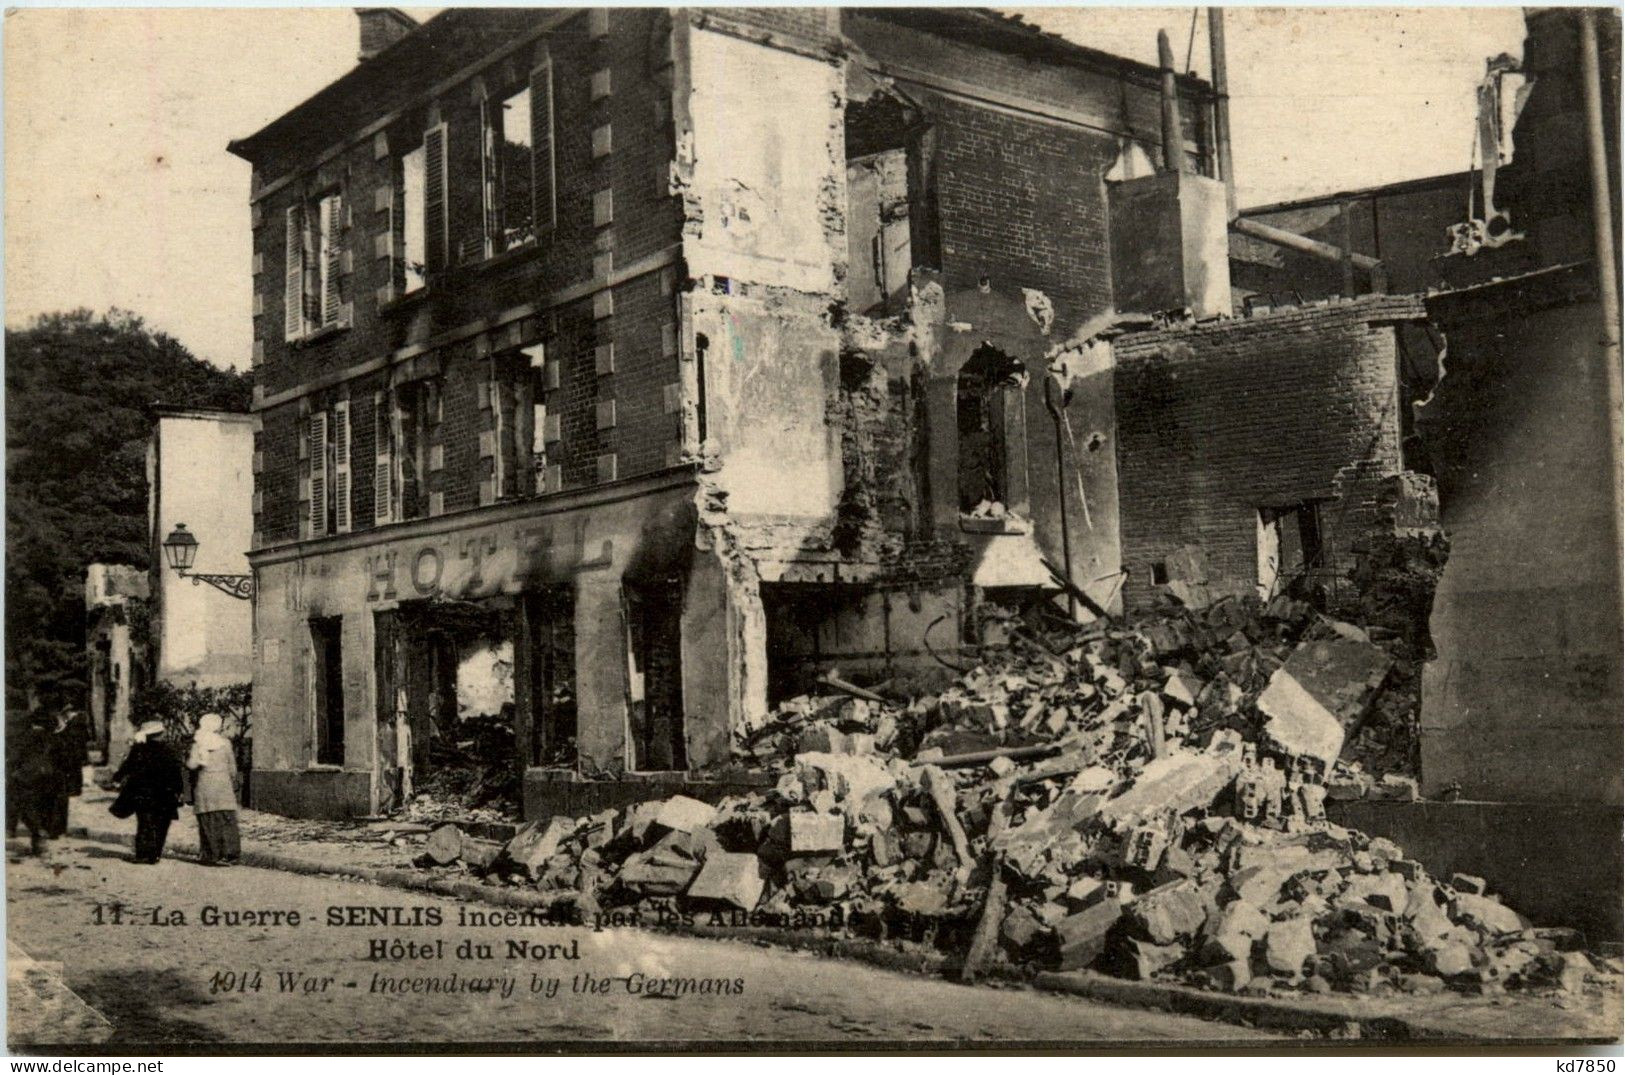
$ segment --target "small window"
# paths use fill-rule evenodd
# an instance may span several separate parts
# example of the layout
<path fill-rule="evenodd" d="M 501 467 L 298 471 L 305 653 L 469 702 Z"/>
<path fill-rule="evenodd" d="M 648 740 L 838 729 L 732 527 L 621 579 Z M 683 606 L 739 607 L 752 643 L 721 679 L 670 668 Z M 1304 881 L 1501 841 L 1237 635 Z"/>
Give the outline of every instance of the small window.
<path fill-rule="evenodd" d="M 1168 567 L 1166 561 L 1156 561 L 1151 564 L 1151 576 L 1153 585 L 1164 585 L 1168 583 L 1169 579 Z"/>
<path fill-rule="evenodd" d="M 342 765 L 344 761 L 344 703 L 342 653 L 342 617 L 328 617 L 310 620 L 313 648 L 313 676 L 315 692 L 315 762 L 324 765 Z"/>
<path fill-rule="evenodd" d="M 534 211 L 534 140 L 532 92 L 528 84 L 505 98 L 487 100 L 485 114 L 485 215 L 488 253 L 494 255 L 528 244 L 536 238 Z"/>

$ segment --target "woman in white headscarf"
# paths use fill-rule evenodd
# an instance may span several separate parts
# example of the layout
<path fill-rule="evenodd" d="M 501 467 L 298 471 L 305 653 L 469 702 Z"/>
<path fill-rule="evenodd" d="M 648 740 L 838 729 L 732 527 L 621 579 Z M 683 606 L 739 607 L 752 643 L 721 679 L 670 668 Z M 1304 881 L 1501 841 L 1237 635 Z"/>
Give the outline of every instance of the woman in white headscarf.
<path fill-rule="evenodd" d="M 193 773 L 193 806 L 199 829 L 200 850 L 199 861 L 207 865 L 223 865 L 236 862 L 240 856 L 240 844 L 235 787 L 236 761 L 230 741 L 221 733 L 223 722 L 219 714 L 209 713 L 200 717 L 186 765 Z"/>

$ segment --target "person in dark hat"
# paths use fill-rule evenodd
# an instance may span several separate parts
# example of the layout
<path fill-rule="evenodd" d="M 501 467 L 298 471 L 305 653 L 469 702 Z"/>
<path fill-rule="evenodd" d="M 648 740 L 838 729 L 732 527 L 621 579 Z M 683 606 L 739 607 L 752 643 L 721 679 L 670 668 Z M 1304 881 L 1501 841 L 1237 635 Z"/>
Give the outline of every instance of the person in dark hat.
<path fill-rule="evenodd" d="M 54 838 L 65 835 L 68 827 L 70 798 L 83 792 L 83 775 L 88 737 L 88 725 L 83 713 L 73 707 L 64 707 L 57 714 L 55 727 L 50 736 L 50 755 L 59 775 L 51 802 L 48 834 Z"/>
<path fill-rule="evenodd" d="M 177 817 L 184 790 L 184 777 L 180 761 L 165 739 L 165 727 L 160 721 L 150 721 L 141 725 L 135 733 L 130 751 L 112 779 L 121 789 L 110 809 L 115 816 L 127 817 L 132 813 L 137 817 L 134 863 L 156 864 L 161 857 L 170 825 Z"/>

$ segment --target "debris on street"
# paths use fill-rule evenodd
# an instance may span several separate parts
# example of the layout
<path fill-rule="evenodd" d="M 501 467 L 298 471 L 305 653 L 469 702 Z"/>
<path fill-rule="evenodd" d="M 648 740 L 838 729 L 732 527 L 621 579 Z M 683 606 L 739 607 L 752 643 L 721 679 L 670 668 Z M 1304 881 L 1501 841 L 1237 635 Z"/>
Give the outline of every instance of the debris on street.
<path fill-rule="evenodd" d="M 1221 991 L 1482 991 L 1525 986 L 1581 988 L 1593 969 L 1572 932 L 1537 930 L 1472 877 L 1435 878 L 1394 844 L 1328 821 L 1327 796 L 1415 797 L 1412 771 L 1370 772 L 1361 760 L 1408 757 L 1400 736 L 1415 707 L 1413 665 L 1424 655 L 1414 636 L 1384 620 L 1385 606 L 1363 597 L 1364 624 L 1335 619 L 1300 599 L 1222 599 L 1202 608 L 1175 606 L 1125 624 L 1107 621 L 1055 629 L 1015 623 L 1009 641 L 937 695 L 896 702 L 832 677 L 827 695 L 792 698 L 740 750 L 776 784 L 710 804 L 684 794 L 585 817 L 528 822 L 502 847 L 444 826 L 422 836 L 424 861 L 468 870 L 494 883 L 532 886 L 579 910 L 654 905 L 748 917 L 753 924 L 822 921 L 880 940 L 919 941 L 962 954 L 967 980 L 1000 963 L 1019 969 L 1091 969 L 1128 978 L 1173 980 Z M 1380 720 L 1380 750 L 1367 729 Z"/>

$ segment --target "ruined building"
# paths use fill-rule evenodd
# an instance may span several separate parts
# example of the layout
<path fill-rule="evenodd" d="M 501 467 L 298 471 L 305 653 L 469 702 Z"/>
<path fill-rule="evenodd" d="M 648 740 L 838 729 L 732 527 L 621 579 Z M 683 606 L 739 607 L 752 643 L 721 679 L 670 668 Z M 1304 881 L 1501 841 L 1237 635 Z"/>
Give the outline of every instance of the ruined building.
<path fill-rule="evenodd" d="M 989 12 L 884 10 L 451 9 L 418 27 L 382 9 L 362 9 L 362 63 L 309 100 L 230 148 L 252 164 L 255 355 L 255 790 L 262 808 L 333 816 L 375 813 L 406 801 L 475 738 L 509 750 L 532 815 L 589 785 L 633 797 L 722 765 L 774 702 L 832 669 L 863 682 L 920 678 L 977 633 L 977 601 L 1054 585 L 1053 566 L 1102 607 L 1120 590 L 1110 365 L 1094 337 L 1125 286 L 1149 307 L 1228 312 L 1212 90 L 1202 82 L 1077 46 Z M 1108 228 L 1124 202 L 1169 248 L 1109 256 Z M 1164 263 L 1218 248 L 1212 271 L 1166 275 Z"/>

